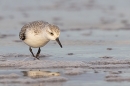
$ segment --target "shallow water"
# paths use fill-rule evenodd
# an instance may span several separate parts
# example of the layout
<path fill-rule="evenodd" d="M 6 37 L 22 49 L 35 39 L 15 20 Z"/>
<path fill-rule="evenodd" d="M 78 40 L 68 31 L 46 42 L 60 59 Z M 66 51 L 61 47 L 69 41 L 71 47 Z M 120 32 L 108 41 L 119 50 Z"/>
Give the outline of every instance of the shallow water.
<path fill-rule="evenodd" d="M 105 84 L 109 86 L 110 85 L 116 85 L 121 86 L 125 84 L 125 86 L 128 86 L 130 76 L 129 78 L 128 74 L 130 73 L 129 67 L 129 63 L 125 62 L 130 60 L 129 57 L 130 56 L 129 52 L 129 48 L 130 42 L 128 41 L 129 37 L 129 31 L 120 30 L 118 31 L 113 31 L 91 30 L 92 34 L 88 36 L 81 35 L 84 33 L 88 33 L 91 31 L 89 30 L 83 30 L 79 31 L 70 31 L 62 32 L 61 41 L 63 45 L 63 46 L 62 50 L 59 45 L 55 42 L 49 42 L 46 46 L 42 48 L 41 54 L 40 61 L 36 62 L 31 55 L 28 49 L 28 48 L 24 43 L 11 41 L 9 40 L 11 39 L 13 40 L 17 38 L 17 36 L 8 37 L 1 40 L 7 40 L 7 43 L 10 42 L 8 46 L 8 44 L 3 45 L 1 44 L 2 49 L 7 49 L 4 51 L 5 50 L 0 50 L 1 54 L 1 65 L 0 63 L 1 68 L 0 75 L 13 74 L 11 73 L 19 75 L 19 78 L 20 82 L 12 79 L 9 81 L 13 80 L 10 82 L 0 80 L 1 84 L 1 86 L 4 85 L 8 85 L 6 86 L 13 85 L 21 85 L 33 86 L 31 85 L 38 86 L 43 86 L 41 85 L 49 86 L 47 85 L 54 86 L 70 86 L 74 85 L 79 86 L 79 85 L 84 86 L 89 85 L 93 86 L 97 85 L 101 86 Z M 23 76 L 24 74 L 20 71 L 28 71 L 31 70 L 42 70 L 46 71 L 59 72 L 61 77 L 65 78 L 67 80 L 63 81 L 59 81 L 61 80 L 54 82 L 47 81 L 39 82 L 37 79 L 33 79 L 37 81 L 38 82 L 35 82 L 28 77 L 27 76 Z M 106 65 L 105 61 L 109 61 L 114 62 Z M 111 81 L 113 78 L 113 76 L 120 76 L 120 78 L 116 78 L 115 79 Z M 95 63 L 101 60 L 102 63 L 103 61 L 102 65 Z M 82 62 L 89 66 L 82 66 L 80 63 Z M 63 62 L 68 62 L 66 63 L 74 66 L 68 67 L 70 66 Z M 27 82 L 20 80 L 23 79 L 25 78 Z M 68 37 L 66 35 L 70 33 L 72 34 Z M 87 64 L 90 62 L 94 62 L 94 64 Z M 33 49 L 35 53 L 36 51 L 37 53 L 37 49 Z M 52 65 L 57 65 L 53 69 Z M 119 63 L 114 63 L 118 61 L 119 59 Z M 119 84 L 118 79 L 121 80 Z M 16 36 L 15 32 L 10 34 L 15 34 Z M 106 48 L 111 48 L 111 50 L 110 50 Z M 74 69 L 76 68 L 82 68 L 80 69 Z M 119 74 L 118 71 L 122 71 Z M 111 77 L 109 78 L 105 78 L 109 76 Z M 75 37 L 76 39 L 71 39 Z M 49 62 L 52 64 L 47 64 Z M 116 64 L 117 65 L 112 65 L 114 64 L 112 63 Z M 70 68 L 71 69 L 66 69 L 66 68 Z M 119 36 L 115 36 L 115 34 L 117 35 Z M 17 61 L 18 63 L 14 62 Z M 61 67 L 59 66 L 64 65 Z M 76 33 L 78 32 L 79 34 Z M 123 61 L 124 63 L 121 62 Z M 44 63 L 46 64 L 41 64 Z M 93 65 L 96 64 L 98 65 Z M 49 67 L 51 68 L 46 68 Z"/>
<path fill-rule="evenodd" d="M 130 43 L 129 38 L 130 40 L 129 21 L 130 17 L 128 9 L 130 1 L 128 0 L 111 0 L 107 1 L 101 0 L 79 0 L 81 1 L 75 0 L 68 1 L 60 0 L 51 0 L 47 1 L 37 0 L 39 1 L 32 0 L 24 1 L 26 0 L 21 1 L 15 0 L 0 0 L 0 13 L 1 11 L 0 20 L 0 30 L 1 28 L 0 37 L 0 86 L 45 86 L 87 86 L 85 85 L 94 86 L 104 86 L 104 84 L 107 86 L 113 85 L 120 86 L 129 86 L 130 78 L 129 74 L 130 72 L 129 68 L 130 60 L 130 48 L 129 50 Z M 30 53 L 27 45 L 20 41 L 18 36 L 21 27 L 27 22 L 33 21 L 35 20 L 44 20 L 59 26 L 61 30 L 60 40 L 64 48 L 62 48 L 54 41 L 50 41 L 47 45 L 43 47 L 40 56 L 40 61 L 36 60 L 32 57 Z M 22 71 L 40 71 L 60 72 L 60 76 L 54 76 L 34 78 L 29 77 L 24 75 Z M 33 49 L 34 52 L 37 52 L 37 49 Z"/>

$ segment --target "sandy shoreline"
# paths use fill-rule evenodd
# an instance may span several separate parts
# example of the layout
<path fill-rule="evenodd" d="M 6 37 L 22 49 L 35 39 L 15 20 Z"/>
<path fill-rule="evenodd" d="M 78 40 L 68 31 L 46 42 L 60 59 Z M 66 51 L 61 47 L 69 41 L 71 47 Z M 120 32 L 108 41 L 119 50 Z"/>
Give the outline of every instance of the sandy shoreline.
<path fill-rule="evenodd" d="M 117 86 L 129 86 L 130 78 L 130 48 L 129 50 L 130 43 L 129 38 L 130 40 L 130 14 L 129 10 L 130 6 L 129 4 L 130 2 L 129 0 L 108 0 L 110 1 L 102 0 L 72 0 L 68 1 L 62 0 L 51 0 L 47 1 L 37 0 L 20 1 L 16 0 L 0 0 L 0 30 L 1 28 L 0 37 L 0 86 L 33 86 L 87 86 L 85 85 L 94 86 L 104 86 L 104 85 L 108 86 L 112 85 Z M 36 20 L 43 20 L 48 22 L 59 26 L 61 31 L 60 40 L 63 46 L 62 50 L 58 44 L 54 41 L 49 42 L 45 47 L 41 48 L 40 60 L 34 60 L 29 51 L 27 46 L 19 39 L 19 32 L 22 26 L 26 23 L 32 21 Z M 35 76 L 31 77 L 26 75 L 25 72 L 29 74 L 28 72 L 30 72 Z M 34 53 L 38 49 L 33 49 Z M 54 75 L 58 73 L 58 76 Z"/>

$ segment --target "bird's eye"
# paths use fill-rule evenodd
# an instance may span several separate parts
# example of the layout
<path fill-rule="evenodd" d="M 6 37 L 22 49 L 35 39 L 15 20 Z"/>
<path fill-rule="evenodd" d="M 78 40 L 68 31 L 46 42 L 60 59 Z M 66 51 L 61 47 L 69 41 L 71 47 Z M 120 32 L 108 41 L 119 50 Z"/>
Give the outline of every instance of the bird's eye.
<path fill-rule="evenodd" d="M 54 35 L 52 32 L 49 34 Z"/>

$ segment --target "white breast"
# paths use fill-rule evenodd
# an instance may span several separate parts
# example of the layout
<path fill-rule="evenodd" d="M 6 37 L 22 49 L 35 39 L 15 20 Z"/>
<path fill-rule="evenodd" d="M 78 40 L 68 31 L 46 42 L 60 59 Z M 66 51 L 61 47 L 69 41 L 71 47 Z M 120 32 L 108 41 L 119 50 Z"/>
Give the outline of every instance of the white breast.
<path fill-rule="evenodd" d="M 34 33 L 34 31 L 27 31 L 26 34 L 26 39 L 24 41 L 26 44 L 34 48 L 42 47 L 42 46 L 46 45 L 49 41 L 46 37 L 45 38 L 42 32 L 37 34 Z"/>

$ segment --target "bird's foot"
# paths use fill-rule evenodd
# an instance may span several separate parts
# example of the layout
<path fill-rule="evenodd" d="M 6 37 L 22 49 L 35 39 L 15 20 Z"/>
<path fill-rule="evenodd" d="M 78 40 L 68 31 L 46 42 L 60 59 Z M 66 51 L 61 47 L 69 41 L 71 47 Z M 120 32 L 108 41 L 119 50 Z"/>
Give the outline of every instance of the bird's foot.
<path fill-rule="evenodd" d="M 35 57 L 34 60 L 41 60 L 37 57 Z"/>

